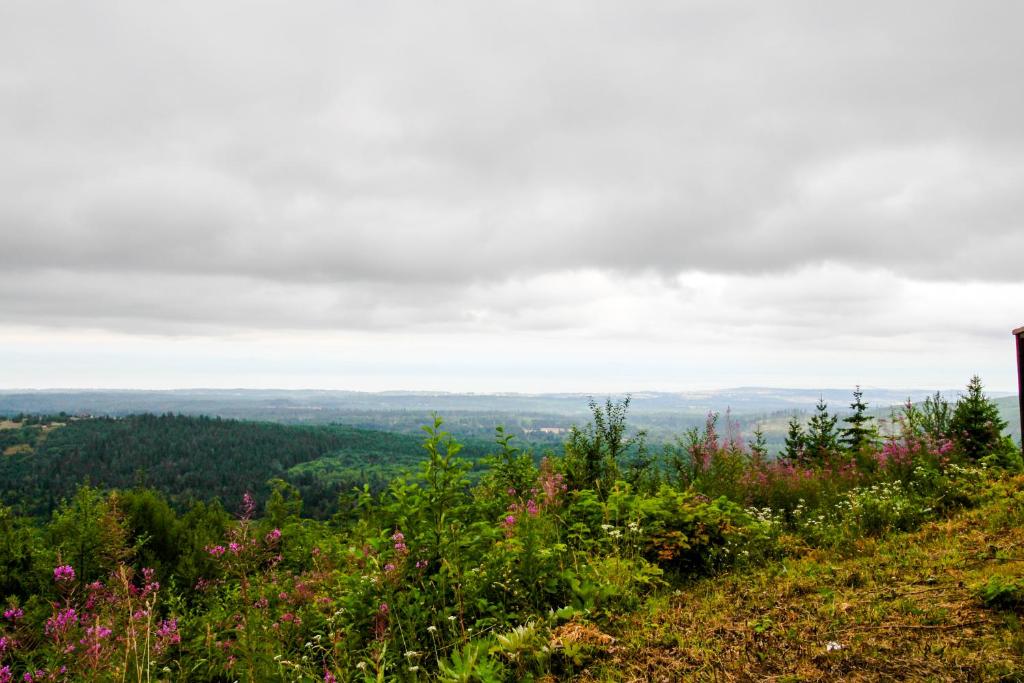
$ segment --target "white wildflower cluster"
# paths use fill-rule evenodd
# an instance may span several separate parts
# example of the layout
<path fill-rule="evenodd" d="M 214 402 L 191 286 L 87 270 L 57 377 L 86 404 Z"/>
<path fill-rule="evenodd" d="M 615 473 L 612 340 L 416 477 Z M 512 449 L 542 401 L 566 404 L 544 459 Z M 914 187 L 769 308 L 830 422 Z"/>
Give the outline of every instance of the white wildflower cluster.
<path fill-rule="evenodd" d="M 601 527 L 604 532 L 611 538 L 616 539 L 622 536 L 622 530 L 617 528 L 610 524 L 602 524 Z"/>
<path fill-rule="evenodd" d="M 746 508 L 746 512 L 753 518 L 755 522 L 766 527 L 768 531 L 782 528 L 785 520 L 783 510 L 775 510 L 770 507 L 765 507 L 759 508 L 753 506 Z"/>

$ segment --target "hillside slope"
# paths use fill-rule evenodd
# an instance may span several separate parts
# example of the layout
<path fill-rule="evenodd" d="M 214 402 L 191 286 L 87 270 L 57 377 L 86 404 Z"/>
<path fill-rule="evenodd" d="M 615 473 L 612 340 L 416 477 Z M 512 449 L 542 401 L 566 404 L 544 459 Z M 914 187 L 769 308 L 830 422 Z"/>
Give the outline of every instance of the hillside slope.
<path fill-rule="evenodd" d="M 1024 476 L 1002 483 L 981 507 L 947 520 L 930 523 L 914 533 L 893 535 L 882 541 L 864 539 L 849 553 L 814 551 L 747 573 L 738 573 L 703 581 L 693 587 L 651 600 L 646 609 L 622 619 L 614 630 L 619 639 L 603 661 L 592 666 L 582 679 L 595 681 L 762 680 L 794 681 L 907 680 L 957 681 L 978 680 L 1024 680 L 1024 632 L 1019 621 L 1024 611 Z"/>

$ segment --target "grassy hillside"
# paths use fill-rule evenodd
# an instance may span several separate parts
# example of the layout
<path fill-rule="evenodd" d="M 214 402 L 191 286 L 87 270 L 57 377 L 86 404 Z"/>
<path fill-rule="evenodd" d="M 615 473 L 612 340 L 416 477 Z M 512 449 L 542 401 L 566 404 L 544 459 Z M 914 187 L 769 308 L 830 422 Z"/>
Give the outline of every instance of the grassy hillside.
<path fill-rule="evenodd" d="M 914 533 L 892 535 L 880 541 L 866 537 L 845 552 L 806 549 L 795 556 L 752 571 L 720 576 L 652 598 L 641 610 L 618 621 L 609 632 L 616 640 L 596 649 L 606 658 L 591 665 L 581 680 L 624 681 L 730 680 L 829 681 L 923 680 L 948 681 L 1024 679 L 1024 631 L 1019 620 L 1024 611 L 1024 477 L 1018 477 L 992 488 L 982 506 L 949 519 L 929 523 Z"/>

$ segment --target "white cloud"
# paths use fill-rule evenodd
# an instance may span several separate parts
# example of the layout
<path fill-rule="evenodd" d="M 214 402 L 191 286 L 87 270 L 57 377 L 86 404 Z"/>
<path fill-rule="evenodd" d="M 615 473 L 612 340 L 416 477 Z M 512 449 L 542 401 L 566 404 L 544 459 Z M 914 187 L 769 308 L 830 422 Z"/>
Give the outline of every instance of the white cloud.
<path fill-rule="evenodd" d="M 52 353 L 74 359 L 75 336 L 102 329 L 127 346 L 131 335 L 167 337 L 171 356 L 199 357 L 238 335 L 290 335 L 293 344 L 328 333 L 421 346 L 446 335 L 467 336 L 491 349 L 469 373 L 497 382 L 525 377 L 522 367 L 545 367 L 537 382 L 561 382 L 548 368 L 554 357 L 566 366 L 565 382 L 608 374 L 608 382 L 677 382 L 652 363 L 699 375 L 707 367 L 727 376 L 774 366 L 784 378 L 884 366 L 896 374 L 910 351 L 943 366 L 936 353 L 970 362 L 969 347 L 994 368 L 1005 329 L 1021 323 L 1019 254 L 1024 252 L 1024 96 L 1017 83 L 1024 47 L 1017 34 L 1024 12 L 1017 2 L 989 2 L 984 10 L 959 2 L 831 3 L 656 3 L 640 8 L 612 2 L 476 4 L 466 2 L 280 5 L 248 2 L 89 3 L 14 0 L 0 12 L 0 330 L 47 329 L 69 345 Z M 600 348 L 633 361 L 630 366 L 602 366 Z M 471 355 L 438 355 L 455 368 Z M 497 349 L 522 359 L 512 371 Z"/>

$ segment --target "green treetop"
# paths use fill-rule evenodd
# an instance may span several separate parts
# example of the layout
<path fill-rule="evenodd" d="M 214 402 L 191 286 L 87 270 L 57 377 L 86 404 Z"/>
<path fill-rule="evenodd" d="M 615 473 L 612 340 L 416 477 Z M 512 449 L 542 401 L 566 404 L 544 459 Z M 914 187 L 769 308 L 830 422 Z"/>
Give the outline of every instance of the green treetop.
<path fill-rule="evenodd" d="M 866 414 L 867 404 L 863 402 L 862 397 L 863 393 L 858 385 L 853 393 L 854 399 L 850 406 L 853 411 L 851 415 L 843 419 L 843 422 L 849 425 L 841 430 L 840 441 L 845 448 L 852 452 L 857 452 L 877 445 L 878 439 L 877 427 L 873 424 L 874 418 Z"/>
<path fill-rule="evenodd" d="M 753 430 L 753 438 L 748 443 L 752 456 L 759 460 L 765 459 L 768 453 L 766 437 L 761 423 L 758 423 Z"/>
<path fill-rule="evenodd" d="M 1007 422 L 1002 419 L 996 404 L 984 395 L 982 383 L 979 377 L 975 374 L 967 384 L 967 393 L 961 396 L 956 403 L 950 425 L 954 443 L 963 456 L 972 460 L 977 460 L 992 453 L 1000 447 L 1003 441 L 1002 431 L 1007 427 Z"/>
<path fill-rule="evenodd" d="M 782 457 L 792 463 L 803 461 L 806 444 L 806 436 L 799 419 L 796 415 L 793 415 L 788 424 L 788 431 L 785 439 Z"/>
<path fill-rule="evenodd" d="M 823 462 L 831 455 L 839 450 L 838 433 L 836 427 L 838 416 L 830 415 L 827 410 L 827 405 L 820 396 L 816 409 L 816 413 L 809 419 L 806 440 L 806 449 L 808 457 L 815 462 Z"/>

